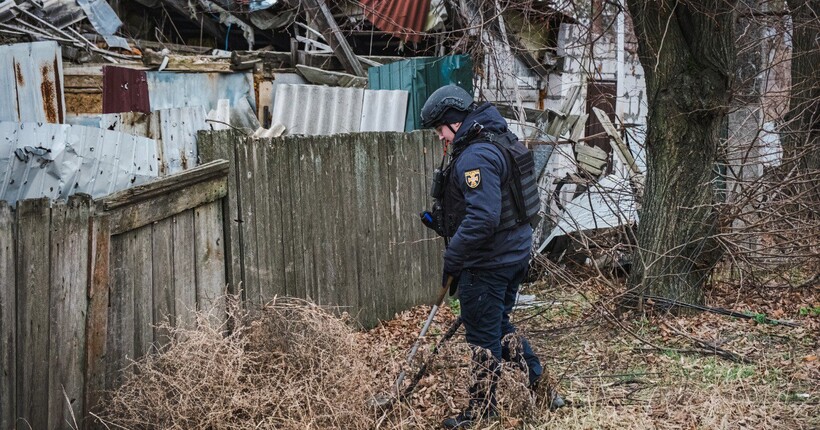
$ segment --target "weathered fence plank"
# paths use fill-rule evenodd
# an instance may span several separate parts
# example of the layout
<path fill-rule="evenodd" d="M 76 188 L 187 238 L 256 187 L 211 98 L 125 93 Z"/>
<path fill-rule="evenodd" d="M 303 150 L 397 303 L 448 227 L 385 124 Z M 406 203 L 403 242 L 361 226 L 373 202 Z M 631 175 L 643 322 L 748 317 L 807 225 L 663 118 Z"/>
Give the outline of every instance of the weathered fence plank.
<path fill-rule="evenodd" d="M 17 348 L 16 333 L 16 277 L 14 243 L 15 239 L 15 225 L 11 210 L 7 202 L 0 200 L 0 274 L 0 328 L 0 428 L 5 429 L 15 428 L 16 408 L 16 352 Z"/>
<path fill-rule="evenodd" d="M 173 251 L 174 247 L 173 224 L 174 218 L 170 217 L 153 224 L 152 229 L 152 268 L 153 290 L 153 320 L 155 324 L 153 335 L 156 346 L 161 349 L 170 341 L 170 335 L 168 329 L 162 327 L 165 321 L 172 325 L 175 320 L 174 269 Z"/>
<path fill-rule="evenodd" d="M 347 221 L 343 213 L 345 204 L 331 204 L 343 195 L 343 188 L 346 178 L 342 176 L 341 165 L 347 162 L 341 156 L 340 152 L 345 145 L 340 145 L 338 140 L 333 137 L 324 138 L 321 148 L 321 155 L 323 163 L 319 181 L 325 195 L 320 203 L 322 210 L 321 216 L 323 233 L 319 238 L 321 247 L 324 251 L 321 258 L 328 286 L 327 291 L 319 295 L 324 297 L 324 302 L 333 305 L 342 306 L 345 311 L 350 304 L 345 296 L 344 290 L 349 287 L 346 283 L 345 274 L 345 266 L 350 265 L 353 261 L 347 261 L 343 255 L 343 229 Z"/>
<path fill-rule="evenodd" d="M 444 240 L 436 235 L 433 231 L 422 227 L 425 237 L 429 239 L 426 243 L 427 268 L 425 272 L 427 276 L 420 290 L 423 294 L 416 303 L 426 303 L 431 304 L 435 299 L 435 291 L 440 287 L 441 275 L 443 268 L 442 259 L 444 251 Z M 424 134 L 416 134 L 424 149 L 424 162 L 426 170 L 426 178 L 421 201 L 424 209 L 432 209 L 433 200 L 429 194 L 435 170 L 441 166 L 443 151 L 441 143 L 432 139 L 426 138 Z"/>
<path fill-rule="evenodd" d="M 49 388 L 48 428 L 64 428 L 67 422 L 76 427 L 82 416 L 84 398 L 83 394 L 84 384 L 86 325 L 85 316 L 88 308 L 87 291 L 88 278 L 86 261 L 88 254 L 88 234 L 90 210 L 90 196 L 75 195 L 70 197 L 67 203 L 57 202 L 52 206 L 51 237 L 50 303 Z"/>
<path fill-rule="evenodd" d="M 300 141 L 298 157 L 299 163 L 299 185 L 301 186 L 299 196 L 300 209 L 296 216 L 301 222 L 302 227 L 300 240 L 302 245 L 302 265 L 304 269 L 304 283 L 303 287 L 306 299 L 319 302 L 317 277 L 316 279 L 317 263 L 315 257 L 315 251 L 314 236 L 321 233 L 316 226 L 318 219 L 316 215 L 317 209 L 317 192 L 315 184 L 315 152 L 316 146 L 314 142 Z"/>
<path fill-rule="evenodd" d="M 242 233 L 241 240 L 243 267 L 244 272 L 242 288 L 244 292 L 243 297 L 252 303 L 258 303 L 260 290 L 257 233 L 258 224 L 257 219 L 257 207 L 255 176 L 259 173 L 253 170 L 252 161 L 253 147 L 243 143 L 237 150 L 237 166 L 239 174 L 238 182 L 242 194 L 240 198 L 242 212 L 240 221 Z"/>
<path fill-rule="evenodd" d="M 109 325 L 109 284 L 111 277 L 110 271 L 111 239 L 109 220 L 105 214 L 95 214 L 90 229 L 88 265 L 89 269 L 88 294 L 88 312 L 86 320 L 86 370 L 84 411 L 83 416 L 87 416 L 99 403 L 107 382 L 107 336 Z"/>
<path fill-rule="evenodd" d="M 308 293 L 305 289 L 305 262 L 304 257 L 305 245 L 302 239 L 302 225 L 304 218 L 304 213 L 300 204 L 302 200 L 302 191 L 299 186 L 301 182 L 301 170 L 299 166 L 299 160 L 302 149 L 296 144 L 287 146 L 287 158 L 288 174 L 287 187 L 285 191 L 291 210 L 290 214 L 291 248 L 292 252 L 289 264 L 293 265 L 293 282 L 288 282 L 288 294 L 298 297 L 305 298 Z"/>
<path fill-rule="evenodd" d="M 194 313 L 197 309 L 196 298 L 196 279 L 195 266 L 196 260 L 194 247 L 195 235 L 194 215 L 193 210 L 188 210 L 173 217 L 173 235 L 174 239 L 173 256 L 174 288 L 175 327 L 193 328 L 195 324 Z"/>
<path fill-rule="evenodd" d="M 270 205 L 268 228 L 271 242 L 270 257 L 269 261 L 271 265 L 269 268 L 271 283 L 270 295 L 264 301 L 270 301 L 275 295 L 287 295 L 287 282 L 285 272 L 285 253 L 286 239 L 285 220 L 290 214 L 285 214 L 282 186 L 283 181 L 291 180 L 287 175 L 287 168 L 285 164 L 285 147 L 282 139 L 275 139 L 267 144 L 266 164 L 269 174 L 268 180 L 269 184 L 266 197 Z M 288 206 L 287 211 L 291 211 Z"/>
<path fill-rule="evenodd" d="M 110 195 L 99 200 L 104 209 L 110 212 L 112 235 L 135 229 L 167 218 L 181 212 L 224 197 L 227 192 L 227 182 L 225 175 L 228 171 L 228 161 L 221 160 L 205 164 L 176 175 L 169 176 L 149 183 Z"/>
<path fill-rule="evenodd" d="M 17 308 L 18 315 L 17 326 L 17 400 L 17 417 L 26 417 L 31 428 L 39 429 L 48 427 L 48 417 L 49 333 L 49 281 L 50 265 L 48 244 L 50 236 L 50 203 L 48 198 L 18 201 L 18 241 L 17 264 L 18 269 Z"/>
<path fill-rule="evenodd" d="M 412 235 L 413 230 L 411 223 L 419 222 L 417 214 L 422 208 L 413 197 L 413 187 L 418 179 L 413 161 L 416 155 L 407 138 L 403 136 L 401 144 L 396 145 L 395 152 L 396 161 L 394 174 L 391 176 L 392 186 L 400 196 L 407 196 L 407 199 L 396 199 L 395 203 L 391 205 L 392 211 L 391 216 L 395 223 L 396 237 L 391 245 L 395 250 L 398 272 L 406 275 L 402 278 L 397 280 L 397 284 L 392 287 L 394 294 L 394 302 L 397 309 L 403 309 L 413 305 L 411 295 L 414 290 L 413 286 L 418 284 L 419 279 L 413 269 L 414 260 L 418 257 L 413 252 L 415 238 Z"/>
<path fill-rule="evenodd" d="M 379 232 L 379 211 L 384 202 L 379 200 L 379 192 L 380 170 L 378 151 L 378 143 L 373 136 L 360 141 L 356 148 L 356 162 L 357 192 L 361 195 L 357 202 L 360 215 L 360 225 L 359 248 L 362 252 L 362 259 L 364 263 L 359 269 L 359 276 L 362 281 L 360 293 L 364 301 L 362 317 L 366 325 L 373 325 L 376 321 L 375 316 L 384 311 L 388 306 L 386 294 L 384 287 L 384 270 L 380 266 L 380 252 L 385 251 Z"/>
<path fill-rule="evenodd" d="M 194 245 L 196 264 L 196 299 L 199 310 L 209 313 L 211 322 L 217 324 L 222 324 L 226 319 L 225 295 L 226 291 L 225 274 L 224 245 L 221 201 L 216 201 L 194 209 L 195 235 Z"/>
<path fill-rule="evenodd" d="M 268 143 L 258 140 L 248 144 L 253 146 L 252 165 L 255 173 L 255 191 L 263 197 L 257 199 L 256 212 L 259 219 L 268 220 L 264 228 L 257 228 L 257 245 L 258 277 L 259 287 L 257 292 L 255 304 L 261 305 L 271 298 L 273 294 L 273 274 L 274 270 L 272 256 L 273 238 L 270 225 L 278 220 L 272 216 L 270 205 L 270 171 L 272 166 L 267 166 Z"/>
<path fill-rule="evenodd" d="M 392 177 L 394 176 L 395 158 L 393 154 L 395 150 L 394 146 L 400 142 L 394 141 L 389 144 L 382 138 L 385 133 L 380 133 L 375 142 L 378 156 L 377 166 L 379 166 L 376 183 L 376 191 L 377 235 L 376 248 L 378 276 L 381 282 L 375 285 L 378 295 L 382 297 L 383 303 L 379 308 L 377 315 L 392 315 L 396 312 L 395 299 L 395 290 L 399 285 L 399 271 L 396 263 L 395 248 L 396 241 L 394 219 L 392 214 L 394 198 L 391 194 Z"/>
<path fill-rule="evenodd" d="M 134 342 L 135 318 L 134 293 L 135 285 L 134 276 L 130 271 L 133 257 L 128 250 L 134 249 L 134 245 L 137 240 L 137 232 L 129 232 L 111 237 L 110 301 L 108 320 L 108 329 L 106 335 L 106 372 L 105 389 L 112 389 L 119 385 L 122 376 L 121 371 L 128 363 L 128 359 L 134 359 Z"/>
<path fill-rule="evenodd" d="M 327 136 L 319 136 L 312 142 L 313 152 L 311 172 L 312 179 L 310 183 L 311 193 L 311 211 L 307 213 L 312 222 L 311 247 L 313 251 L 315 269 L 314 274 L 315 279 L 313 296 L 318 303 L 324 305 L 338 305 L 335 295 L 336 290 L 335 277 L 336 268 L 332 258 L 336 239 L 331 224 L 332 218 L 330 204 L 333 188 L 329 178 L 328 171 L 334 161 L 329 151 L 333 137 Z"/>
<path fill-rule="evenodd" d="M 210 133 L 202 131 L 198 135 L 199 154 L 203 161 L 207 162 L 221 159 L 229 161 L 228 190 L 229 195 L 228 204 L 224 205 L 224 219 L 226 224 L 225 233 L 225 249 L 227 262 L 226 271 L 227 280 L 231 294 L 236 294 L 236 288 L 242 281 L 243 274 L 241 244 L 241 211 L 239 207 L 241 192 L 240 182 L 236 179 L 241 172 L 238 168 L 237 163 L 236 141 L 240 139 L 235 132 L 231 131 L 227 133 Z"/>
<path fill-rule="evenodd" d="M 153 306 L 154 288 L 152 253 L 153 232 L 151 224 L 139 228 L 132 233 L 127 234 L 133 238 L 128 243 L 129 260 L 127 264 L 127 276 L 131 278 L 128 284 L 132 286 L 134 297 L 134 331 L 132 335 L 134 339 L 134 347 L 133 354 L 127 358 L 134 359 L 144 356 L 149 352 L 154 339 L 153 333 L 154 317 Z"/>
<path fill-rule="evenodd" d="M 337 250 L 335 263 L 339 269 L 340 274 L 338 299 L 340 304 L 345 304 L 350 315 L 357 316 L 361 306 L 359 294 L 359 281 L 357 268 L 358 256 L 357 238 L 359 233 L 356 221 L 358 215 L 355 210 L 356 194 L 354 175 L 354 153 L 351 145 L 347 145 L 337 142 L 334 147 L 337 159 L 333 164 L 335 168 L 336 201 L 340 200 L 343 204 L 333 204 L 338 210 L 334 223 L 339 229 L 335 241 L 340 245 Z"/>

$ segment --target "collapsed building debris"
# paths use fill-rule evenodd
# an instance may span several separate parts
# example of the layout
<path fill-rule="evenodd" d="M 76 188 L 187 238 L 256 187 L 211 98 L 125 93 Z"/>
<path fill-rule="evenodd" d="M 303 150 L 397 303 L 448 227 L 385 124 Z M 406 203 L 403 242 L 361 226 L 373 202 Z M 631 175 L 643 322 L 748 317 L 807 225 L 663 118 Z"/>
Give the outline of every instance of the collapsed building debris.
<path fill-rule="evenodd" d="M 564 205 L 551 201 L 559 179 L 575 169 L 575 157 L 553 157 L 556 148 L 581 142 L 589 115 L 583 112 L 583 86 L 560 77 L 565 66 L 560 60 L 561 36 L 575 21 L 570 10 L 538 6 L 546 30 L 512 30 L 527 14 L 515 6 L 499 11 L 471 1 L 456 4 L 442 0 L 392 3 L 312 0 L 308 1 L 142 0 L 135 2 L 76 1 L 62 0 L 44 3 L 7 1 L 0 3 L 0 34 L 8 40 L 49 40 L 49 57 L 63 57 L 67 63 L 65 75 L 50 79 L 56 89 L 48 100 L 34 100 L 31 106 L 57 105 L 56 115 L 3 113 L 3 120 L 83 124 L 127 132 L 156 140 L 160 174 L 175 171 L 182 163 L 162 158 L 172 152 L 174 160 L 187 160 L 186 165 L 196 165 L 195 142 L 182 145 L 185 149 L 163 147 L 163 133 L 136 124 L 160 124 L 169 113 L 196 107 L 196 118 L 190 118 L 183 129 L 202 128 L 202 120 L 211 129 L 234 127 L 256 136 L 374 131 L 411 131 L 420 128 L 419 107 L 435 88 L 454 82 L 497 104 L 517 134 L 528 140 L 537 156 L 548 218 L 556 222 Z M 440 56 L 453 41 L 445 41 L 436 33 L 478 22 L 486 16 L 497 16 L 484 31 L 469 30 L 464 37 L 487 42 L 488 50 L 467 55 Z M 156 24 L 152 34 L 132 17 L 137 13 Z M 556 227 L 550 223 L 536 235 L 547 237 Z M 508 80 L 509 66 L 524 79 Z M 514 44 L 514 51 L 500 49 L 503 44 Z M 62 68 L 62 58 L 52 66 Z M 458 40 L 451 47 L 465 46 Z"/>

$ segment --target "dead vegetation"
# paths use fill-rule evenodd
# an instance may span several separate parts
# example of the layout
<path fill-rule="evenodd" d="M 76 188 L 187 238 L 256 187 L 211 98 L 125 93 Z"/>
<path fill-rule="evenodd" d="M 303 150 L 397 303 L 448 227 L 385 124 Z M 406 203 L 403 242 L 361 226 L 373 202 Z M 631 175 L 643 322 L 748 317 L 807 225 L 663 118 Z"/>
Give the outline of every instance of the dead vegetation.
<path fill-rule="evenodd" d="M 225 334 L 225 327 L 213 327 L 207 318 L 200 318 L 196 329 L 172 328 L 174 340 L 164 352 L 147 356 L 133 365 L 132 374 L 114 394 L 100 418 L 111 427 L 135 429 L 162 428 L 192 429 L 196 428 L 225 429 L 274 428 L 284 429 L 333 428 L 365 429 L 373 426 L 373 415 L 365 403 L 374 393 L 375 383 L 351 327 L 340 319 L 314 305 L 293 299 L 279 299 L 257 312 L 246 312 L 234 309 L 232 321 L 237 324 L 230 334 Z"/>
<path fill-rule="evenodd" d="M 597 278 L 555 280 L 528 285 L 524 293 L 538 296 L 537 305 L 516 311 L 515 318 L 572 405 L 551 414 L 524 386 L 526 375 L 513 363 L 506 363 L 499 391 L 502 418 L 483 428 L 649 429 L 819 428 L 820 364 L 817 357 L 820 326 L 820 293 L 811 289 L 764 292 L 739 299 L 730 285 L 714 285 L 706 303 L 791 321 L 797 328 L 768 323 L 766 317 L 736 318 L 705 312 L 684 317 L 652 312 L 615 317 L 612 285 Z M 389 391 L 427 314 L 425 306 L 412 309 L 370 331 L 356 331 L 347 320 L 313 304 L 292 299 L 278 299 L 259 312 L 233 311 L 236 328 L 228 335 L 224 327 L 213 327 L 202 317 L 196 329 L 173 329 L 175 340 L 163 351 L 133 364 L 130 378 L 114 393 L 101 417 L 110 428 L 145 429 L 149 428 L 408 429 L 432 428 L 466 404 L 470 356 L 461 330 L 439 352 L 412 395 L 386 412 L 372 409 L 368 402 L 375 394 Z M 417 362 L 424 362 L 435 342 L 455 318 L 458 308 L 456 301 L 439 313 Z"/>

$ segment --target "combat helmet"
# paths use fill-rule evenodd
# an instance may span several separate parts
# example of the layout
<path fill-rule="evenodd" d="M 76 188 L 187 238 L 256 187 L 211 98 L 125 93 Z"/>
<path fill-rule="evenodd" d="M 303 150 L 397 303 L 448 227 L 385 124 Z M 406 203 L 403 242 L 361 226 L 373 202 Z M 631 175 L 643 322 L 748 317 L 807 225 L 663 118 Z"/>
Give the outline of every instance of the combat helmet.
<path fill-rule="evenodd" d="M 440 88 L 433 92 L 428 98 L 421 110 L 421 119 L 423 127 L 435 127 L 444 124 L 451 124 L 461 122 L 473 109 L 474 105 L 472 96 L 466 91 L 457 85 L 451 84 Z"/>

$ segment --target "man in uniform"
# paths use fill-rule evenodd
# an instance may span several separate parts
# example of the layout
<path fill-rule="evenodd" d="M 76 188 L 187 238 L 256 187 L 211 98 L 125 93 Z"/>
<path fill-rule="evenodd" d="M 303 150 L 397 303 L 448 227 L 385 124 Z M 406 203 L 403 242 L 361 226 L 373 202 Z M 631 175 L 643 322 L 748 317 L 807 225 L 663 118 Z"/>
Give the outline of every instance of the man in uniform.
<path fill-rule="evenodd" d="M 434 127 L 450 154 L 450 161 L 442 173 L 443 191 L 439 193 L 433 213 L 422 213 L 423 222 L 449 240 L 444 257 L 443 286 L 450 278 L 456 283 L 467 340 L 473 350 L 474 381 L 469 390 L 471 398 L 468 407 L 458 415 L 443 422 L 445 428 L 463 428 L 496 415 L 496 389 L 501 360 L 520 361 L 521 357 L 502 339 L 516 330 L 509 318 L 520 284 L 527 274 L 531 250 L 533 212 L 537 214 L 539 200 L 534 178 L 513 177 L 513 170 L 524 171 L 532 159 L 528 151 L 508 129 L 507 123 L 491 103 L 476 104 L 466 91 L 454 84 L 435 90 L 420 111 L 424 127 Z M 535 388 L 542 374 L 542 366 L 526 339 L 521 338 L 520 353 L 527 365 L 530 387 Z M 551 407 L 560 407 L 564 402 L 557 395 L 552 399 Z M 505 151 L 505 145 L 518 145 L 519 153 Z"/>

